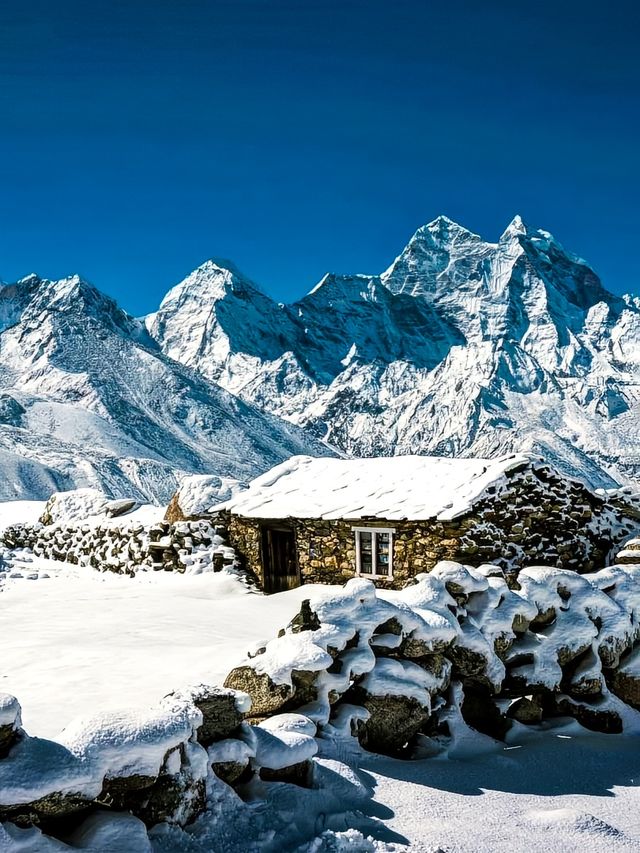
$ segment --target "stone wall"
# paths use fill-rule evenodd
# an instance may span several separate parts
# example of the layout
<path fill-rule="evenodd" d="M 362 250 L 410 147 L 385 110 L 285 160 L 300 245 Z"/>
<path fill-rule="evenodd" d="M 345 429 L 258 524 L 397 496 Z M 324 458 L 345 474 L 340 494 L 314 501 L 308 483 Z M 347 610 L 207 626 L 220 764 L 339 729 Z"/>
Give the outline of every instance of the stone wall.
<path fill-rule="evenodd" d="M 256 778 L 309 785 L 311 772 L 310 760 L 317 750 L 314 725 L 308 720 L 304 721 L 310 735 L 296 738 L 293 747 L 287 733 L 292 719 L 277 719 L 258 732 L 244 721 L 252 703 L 246 694 L 224 688 L 199 685 L 184 691 L 174 692 L 148 711 L 99 715 L 93 720 L 75 721 L 61 734 L 59 743 L 31 737 L 21 728 L 21 708 L 15 697 L 0 693 L 0 836 L 4 820 L 21 828 L 38 827 L 47 835 L 65 838 L 97 818 L 119 813 L 131 814 L 131 837 L 159 823 L 188 825 L 206 811 L 214 786 L 223 782 L 237 786 Z"/>
<path fill-rule="evenodd" d="M 5 529 L 0 540 L 8 549 L 29 549 L 37 556 L 91 567 L 101 571 L 110 571 L 121 574 L 132 574 L 139 570 L 158 570 L 184 572 L 215 570 L 235 564 L 234 550 L 227 546 L 220 530 L 203 520 L 172 523 L 162 522 L 148 527 L 139 523 L 108 524 L 14 525 Z"/>
<path fill-rule="evenodd" d="M 332 521 L 320 519 L 287 519 L 295 533 L 300 572 L 303 583 L 342 583 L 355 573 L 355 540 L 353 527 L 387 527 L 395 529 L 393 540 L 393 580 L 374 579 L 380 587 L 401 588 L 408 579 L 423 571 L 428 571 L 440 560 L 452 560 L 475 566 L 494 561 L 503 568 L 515 572 L 527 566 L 545 564 L 587 573 L 606 563 L 611 551 L 637 527 L 639 521 L 621 505 L 614 506 L 579 483 L 565 479 L 543 465 L 533 466 L 510 475 L 505 483 L 491 487 L 485 497 L 465 516 L 449 521 L 425 520 L 394 521 L 357 519 Z M 240 560 L 261 578 L 261 527 L 270 523 L 269 519 L 250 519 L 227 515 L 224 519 L 231 544 L 235 547 Z"/>
<path fill-rule="evenodd" d="M 501 741 L 513 723 L 536 724 L 553 717 L 573 717 L 586 728 L 607 733 L 621 733 L 628 718 L 623 703 L 640 709 L 640 565 L 613 566 L 584 576 L 565 569 L 541 566 L 522 570 L 515 590 L 497 566 L 474 569 L 443 561 L 429 573 L 420 575 L 391 601 L 379 597 L 371 581 L 352 578 L 341 591 L 305 603 L 287 628 L 230 673 L 224 685 L 248 693 L 252 700 L 251 715 L 255 722 L 283 712 L 308 714 L 325 737 L 357 735 L 362 745 L 374 751 L 410 757 L 427 735 L 431 754 L 446 749 L 464 724 Z"/>

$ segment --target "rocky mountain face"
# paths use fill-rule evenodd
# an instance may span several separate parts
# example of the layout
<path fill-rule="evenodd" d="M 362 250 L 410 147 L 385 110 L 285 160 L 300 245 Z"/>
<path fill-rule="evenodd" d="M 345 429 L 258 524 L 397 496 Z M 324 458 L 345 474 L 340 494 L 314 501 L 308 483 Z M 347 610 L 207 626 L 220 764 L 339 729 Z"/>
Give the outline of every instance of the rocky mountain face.
<path fill-rule="evenodd" d="M 586 262 L 569 253 L 546 231 L 529 229 L 516 217 L 496 244 L 488 242 L 442 216 L 418 230 L 400 255 L 382 275 L 327 275 L 303 298 L 290 306 L 274 302 L 227 261 L 209 260 L 168 293 L 157 312 L 140 321 L 129 316 L 107 297 L 76 276 L 55 282 L 30 276 L 0 291 L 0 499 L 46 497 L 54 490 L 91 486 L 140 499 L 167 500 L 184 473 L 209 473 L 246 479 L 295 453 L 326 454 L 333 448 L 350 455 L 436 454 L 490 457 L 510 452 L 533 451 L 567 473 L 578 474 L 593 487 L 640 481 L 640 299 L 610 295 Z"/>
<path fill-rule="evenodd" d="M 276 304 L 226 261 L 208 261 L 168 293 L 157 312 L 145 319 L 148 332 L 166 354 L 245 400 L 352 455 L 430 454 L 491 456 L 516 451 L 538 452 L 563 471 L 581 476 L 592 487 L 640 480 L 640 299 L 609 294 L 586 262 L 565 250 L 548 232 L 529 228 L 517 216 L 496 243 L 489 243 L 443 216 L 419 229 L 389 268 L 380 275 L 328 276 L 295 305 Z"/>
<path fill-rule="evenodd" d="M 211 472 L 247 479 L 295 453 L 328 453 L 327 448 L 300 428 L 256 409 L 190 369 L 166 357 L 141 322 L 129 316 L 110 299 L 76 276 L 55 283 L 32 276 L 0 289 L 0 472 L 0 499 L 47 497 L 54 491 L 81 486 L 95 486 L 116 496 L 126 495 L 143 500 L 167 501 L 184 473 Z"/>

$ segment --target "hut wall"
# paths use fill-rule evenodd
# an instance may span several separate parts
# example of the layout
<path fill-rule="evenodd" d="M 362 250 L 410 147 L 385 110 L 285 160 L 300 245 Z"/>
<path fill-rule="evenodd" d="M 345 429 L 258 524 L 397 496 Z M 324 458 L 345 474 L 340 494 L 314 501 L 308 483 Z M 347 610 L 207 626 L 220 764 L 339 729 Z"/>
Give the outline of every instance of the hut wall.
<path fill-rule="evenodd" d="M 605 566 L 610 550 L 636 529 L 637 521 L 627 517 L 622 509 L 613 507 L 578 483 L 568 480 L 546 468 L 538 466 L 516 472 L 495 487 L 467 514 L 451 521 L 362 519 L 327 520 L 321 519 L 288 519 L 295 532 L 299 565 L 303 583 L 342 583 L 355 574 L 355 527 L 386 527 L 395 529 L 393 540 L 393 579 L 374 578 L 380 587 L 401 588 L 407 580 L 421 572 L 429 571 L 439 560 L 453 560 L 473 566 L 492 561 L 509 570 L 516 571 L 527 566 L 542 564 L 584 572 Z M 231 515 L 226 522 L 230 542 L 251 569 L 261 578 L 260 545 L 261 526 L 270 524 L 269 519 L 250 519 Z"/>

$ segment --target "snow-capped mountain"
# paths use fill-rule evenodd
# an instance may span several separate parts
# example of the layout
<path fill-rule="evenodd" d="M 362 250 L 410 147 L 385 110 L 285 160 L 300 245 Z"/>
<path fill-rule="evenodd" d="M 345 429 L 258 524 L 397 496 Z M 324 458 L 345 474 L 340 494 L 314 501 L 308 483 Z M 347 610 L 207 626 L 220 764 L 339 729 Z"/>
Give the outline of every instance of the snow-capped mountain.
<path fill-rule="evenodd" d="M 148 331 L 167 354 L 243 398 L 353 455 L 425 453 L 490 456 L 521 450 L 541 453 L 564 470 L 582 475 L 592 486 L 640 480 L 640 299 L 609 294 L 586 262 L 565 250 L 548 232 L 529 228 L 516 216 L 497 243 L 489 243 L 443 216 L 419 229 L 389 268 L 380 275 L 328 276 L 295 305 L 278 305 L 226 261 L 208 261 L 168 293 L 157 312 L 146 319 Z"/>
<path fill-rule="evenodd" d="M 294 426 L 256 409 L 184 366 L 164 356 L 142 322 L 127 315 L 113 301 L 76 276 L 53 282 L 31 276 L 0 289 L 0 471 L 0 499 L 46 497 L 54 490 L 93 485 L 116 495 L 128 495 L 142 499 L 168 500 L 183 473 L 212 472 L 248 479 L 294 453 L 328 453 L 327 448 Z"/>

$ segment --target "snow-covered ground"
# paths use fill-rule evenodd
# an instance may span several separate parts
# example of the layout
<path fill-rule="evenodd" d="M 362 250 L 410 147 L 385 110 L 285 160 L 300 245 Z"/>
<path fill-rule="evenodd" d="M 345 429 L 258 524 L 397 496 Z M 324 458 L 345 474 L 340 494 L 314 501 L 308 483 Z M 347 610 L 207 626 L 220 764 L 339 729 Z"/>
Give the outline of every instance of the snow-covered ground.
<path fill-rule="evenodd" d="M 94 853 L 214 853 L 300 853 L 402 851 L 457 853 L 571 853 L 640 850 L 640 723 L 624 735 L 594 735 L 573 722 L 562 721 L 543 733 L 516 727 L 505 746 L 476 734 L 460 741 L 457 753 L 406 762 L 364 752 L 355 741 L 321 741 L 314 790 L 265 783 L 244 802 L 220 782 L 217 806 L 186 831 L 157 827 L 148 838 L 140 823 L 122 814 L 83 830 L 70 847 L 38 836 L 37 830 L 0 829 L 0 852 L 90 850 Z M 17 695 L 23 709 L 24 728 L 32 735 L 54 737 L 75 718 L 122 707 L 151 706 L 170 690 L 195 682 L 219 683 L 249 648 L 274 637 L 299 609 L 301 600 L 332 588 L 306 587 L 267 597 L 249 590 L 232 574 L 181 575 L 148 572 L 131 578 L 24 556 L 0 581 L 0 623 L 2 627 L 0 691 Z M 43 505 L 0 507 L 0 525 L 30 512 L 35 521 Z"/>
<path fill-rule="evenodd" d="M 32 735 L 53 737 L 76 715 L 91 715 L 95 710 L 147 705 L 156 701 L 171 690 L 192 683 L 219 683 L 253 644 L 272 638 L 296 613 L 303 598 L 310 596 L 308 587 L 269 597 L 249 592 L 234 576 L 225 574 L 181 575 L 170 573 L 140 573 L 134 578 L 80 568 L 67 564 L 34 558 L 15 567 L 9 574 L 21 573 L 23 577 L 0 579 L 0 617 L 3 639 L 0 690 L 17 696 L 23 708 L 23 726 Z"/>

